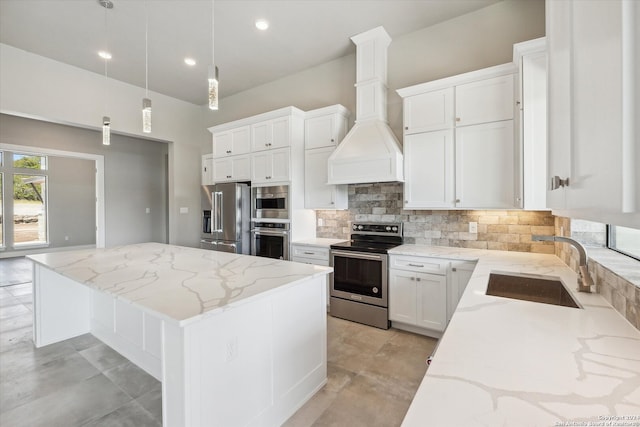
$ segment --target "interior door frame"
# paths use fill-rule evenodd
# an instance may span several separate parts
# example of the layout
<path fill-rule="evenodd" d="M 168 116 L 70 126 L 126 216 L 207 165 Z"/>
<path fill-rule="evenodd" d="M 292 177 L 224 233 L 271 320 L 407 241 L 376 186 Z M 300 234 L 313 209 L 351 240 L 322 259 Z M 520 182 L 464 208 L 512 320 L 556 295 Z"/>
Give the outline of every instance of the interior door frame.
<path fill-rule="evenodd" d="M 6 151 L 37 155 L 49 155 L 54 156 L 76 158 L 94 161 L 96 172 L 95 190 L 96 196 L 96 208 L 95 212 L 96 226 L 96 248 L 104 248 L 106 241 L 105 218 L 105 203 L 104 180 L 104 156 L 93 154 L 68 151 L 39 147 L 0 143 L 0 150 L 6 150 Z"/>

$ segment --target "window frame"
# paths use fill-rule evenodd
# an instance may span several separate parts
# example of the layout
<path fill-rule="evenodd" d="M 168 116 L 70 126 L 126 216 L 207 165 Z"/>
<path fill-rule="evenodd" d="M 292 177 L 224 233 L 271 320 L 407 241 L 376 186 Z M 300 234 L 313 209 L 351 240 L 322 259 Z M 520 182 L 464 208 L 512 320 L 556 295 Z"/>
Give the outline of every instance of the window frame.
<path fill-rule="evenodd" d="M 628 253 L 615 247 L 615 234 L 612 228 L 617 226 L 614 224 L 607 224 L 606 229 L 606 244 L 607 248 L 611 250 L 636 260 L 636 261 L 640 261 L 640 256 L 635 254 Z"/>

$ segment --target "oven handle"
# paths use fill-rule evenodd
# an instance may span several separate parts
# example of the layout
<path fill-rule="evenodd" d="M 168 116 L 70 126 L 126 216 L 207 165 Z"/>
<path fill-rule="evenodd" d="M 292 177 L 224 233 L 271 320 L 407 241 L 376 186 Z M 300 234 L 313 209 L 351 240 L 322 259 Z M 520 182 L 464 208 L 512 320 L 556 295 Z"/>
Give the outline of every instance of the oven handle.
<path fill-rule="evenodd" d="M 331 255 L 344 257 L 349 258 L 355 258 L 359 259 L 372 260 L 381 261 L 384 255 L 377 255 L 367 254 L 356 252 L 345 251 L 337 250 L 331 250 Z"/>
<path fill-rule="evenodd" d="M 250 232 L 256 235 L 259 235 L 264 234 L 262 235 L 281 236 L 287 236 L 289 233 L 289 231 L 282 231 L 262 230 L 257 230 L 255 229 Z"/>

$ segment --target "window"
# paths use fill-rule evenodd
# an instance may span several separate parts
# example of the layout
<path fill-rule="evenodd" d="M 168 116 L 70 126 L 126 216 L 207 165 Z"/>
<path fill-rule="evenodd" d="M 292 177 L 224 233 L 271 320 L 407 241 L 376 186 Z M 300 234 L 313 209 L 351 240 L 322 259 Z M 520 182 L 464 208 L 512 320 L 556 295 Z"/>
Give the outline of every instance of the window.
<path fill-rule="evenodd" d="M 13 153 L 13 167 L 16 169 L 28 169 L 47 170 L 47 160 L 46 156 L 31 155 L 29 154 Z"/>
<path fill-rule="evenodd" d="M 42 175 L 32 175 L 14 174 L 13 190 L 14 230 L 14 244 L 18 245 L 23 244 L 44 243 L 48 242 L 47 235 L 46 185 L 46 176 Z"/>
<path fill-rule="evenodd" d="M 608 225 L 608 247 L 619 252 L 634 258 L 640 260 L 640 230 L 636 229 L 612 225 Z"/>

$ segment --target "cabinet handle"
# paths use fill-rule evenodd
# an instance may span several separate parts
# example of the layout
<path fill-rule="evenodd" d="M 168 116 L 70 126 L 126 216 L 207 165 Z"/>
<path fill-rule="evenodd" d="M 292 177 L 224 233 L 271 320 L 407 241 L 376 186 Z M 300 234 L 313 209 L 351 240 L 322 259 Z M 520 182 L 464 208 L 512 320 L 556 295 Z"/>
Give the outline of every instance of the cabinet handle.
<path fill-rule="evenodd" d="M 462 121 L 461 120 L 461 119 L 462 118 L 456 117 L 455 121 L 458 122 Z"/>
<path fill-rule="evenodd" d="M 461 202 L 460 199 L 455 199 L 455 203 L 460 203 Z"/>
<path fill-rule="evenodd" d="M 232 176 L 230 175 L 225 176 L 228 178 L 232 178 Z"/>
<path fill-rule="evenodd" d="M 331 141 L 332 143 L 336 141 L 332 138 Z"/>
<path fill-rule="evenodd" d="M 410 128 L 407 126 L 403 129 L 407 130 Z"/>
<path fill-rule="evenodd" d="M 414 281 L 415 281 L 416 278 L 415 277 L 411 277 L 411 280 Z"/>
<path fill-rule="evenodd" d="M 205 172 L 207 172 L 207 168 L 205 166 L 204 171 Z"/>
<path fill-rule="evenodd" d="M 227 150 L 226 153 L 229 154 L 231 153 L 231 150 Z"/>
<path fill-rule="evenodd" d="M 452 268 L 451 269 L 452 272 L 456 272 L 457 270 L 458 269 L 454 267 Z"/>
<path fill-rule="evenodd" d="M 333 205 L 336 203 L 333 201 L 331 201 L 330 204 Z"/>
<path fill-rule="evenodd" d="M 309 255 L 313 255 L 316 253 L 312 252 L 308 252 L 307 251 L 303 252 L 304 254 Z"/>
<path fill-rule="evenodd" d="M 422 268 L 424 267 L 424 265 L 416 264 L 408 263 L 408 266 Z"/>
<path fill-rule="evenodd" d="M 561 187 L 569 186 L 569 179 L 568 177 L 564 179 L 563 179 L 558 176 L 553 176 L 552 178 L 551 176 L 551 181 L 550 190 L 555 190 Z"/>
<path fill-rule="evenodd" d="M 422 280 L 418 277 L 417 276 L 416 281 L 420 282 L 418 281 L 420 281 Z"/>

